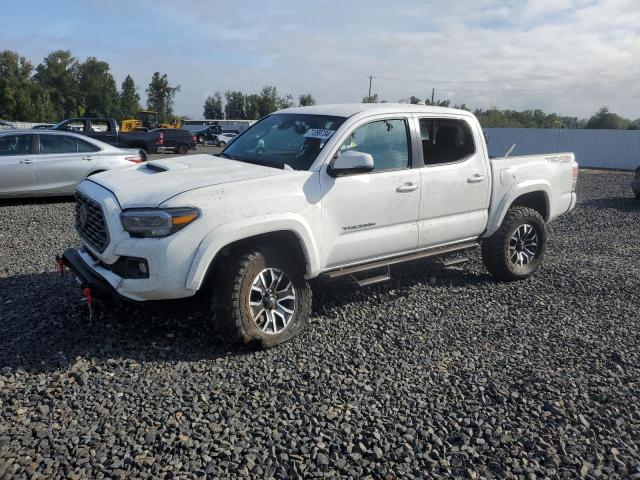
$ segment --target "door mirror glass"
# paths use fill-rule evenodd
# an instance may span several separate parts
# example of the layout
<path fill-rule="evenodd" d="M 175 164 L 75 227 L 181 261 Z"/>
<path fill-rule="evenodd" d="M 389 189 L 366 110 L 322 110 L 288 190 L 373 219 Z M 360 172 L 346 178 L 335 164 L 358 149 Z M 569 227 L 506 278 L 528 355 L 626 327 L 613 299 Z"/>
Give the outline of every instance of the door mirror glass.
<path fill-rule="evenodd" d="M 374 168 L 374 160 L 371 154 L 353 150 L 348 150 L 340 153 L 328 171 L 330 175 L 335 177 L 345 175 L 357 173 L 364 173 L 371 172 Z"/>

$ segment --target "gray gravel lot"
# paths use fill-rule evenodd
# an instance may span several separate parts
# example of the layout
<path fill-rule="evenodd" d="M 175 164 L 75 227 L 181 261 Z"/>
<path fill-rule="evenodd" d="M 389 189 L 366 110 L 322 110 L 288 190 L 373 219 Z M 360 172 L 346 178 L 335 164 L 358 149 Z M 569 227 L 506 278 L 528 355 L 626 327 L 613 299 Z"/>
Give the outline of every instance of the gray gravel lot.
<path fill-rule="evenodd" d="M 314 285 L 314 311 L 309 330 L 300 338 L 270 351 L 252 351 L 215 342 L 208 320 L 182 302 L 159 306 L 102 309 L 90 324 L 76 285 L 54 273 L 53 255 L 78 242 L 72 227 L 72 204 L 69 199 L 0 203 L 0 478 L 66 477 L 71 478 L 319 477 L 390 478 L 413 476 L 451 478 L 640 477 L 640 204 L 631 198 L 630 174 L 581 172 L 578 208 L 550 225 L 548 251 L 544 267 L 535 277 L 520 283 L 495 283 L 476 256 L 458 268 L 443 269 L 433 262 L 395 268 L 393 282 L 359 290 L 344 282 Z"/>

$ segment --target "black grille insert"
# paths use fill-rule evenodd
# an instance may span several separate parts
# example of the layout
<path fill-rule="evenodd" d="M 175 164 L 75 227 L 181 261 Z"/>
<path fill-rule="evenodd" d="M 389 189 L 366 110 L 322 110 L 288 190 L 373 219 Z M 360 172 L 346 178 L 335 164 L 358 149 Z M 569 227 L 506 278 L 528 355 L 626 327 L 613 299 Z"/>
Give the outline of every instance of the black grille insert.
<path fill-rule="evenodd" d="M 81 238 L 92 248 L 101 253 L 104 251 L 109 243 L 109 238 L 108 231 L 101 206 L 97 202 L 77 191 L 76 196 L 75 226 Z"/>

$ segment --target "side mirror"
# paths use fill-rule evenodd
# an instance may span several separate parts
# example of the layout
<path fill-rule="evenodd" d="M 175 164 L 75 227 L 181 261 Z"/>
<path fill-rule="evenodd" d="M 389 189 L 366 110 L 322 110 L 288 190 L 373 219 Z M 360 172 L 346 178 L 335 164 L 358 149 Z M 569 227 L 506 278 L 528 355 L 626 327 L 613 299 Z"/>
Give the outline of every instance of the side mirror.
<path fill-rule="evenodd" d="M 372 171 L 374 167 L 374 159 L 370 154 L 353 150 L 349 150 L 343 152 L 338 155 L 333 164 L 328 167 L 327 171 L 330 176 L 335 177 L 359 173 L 366 173 Z"/>

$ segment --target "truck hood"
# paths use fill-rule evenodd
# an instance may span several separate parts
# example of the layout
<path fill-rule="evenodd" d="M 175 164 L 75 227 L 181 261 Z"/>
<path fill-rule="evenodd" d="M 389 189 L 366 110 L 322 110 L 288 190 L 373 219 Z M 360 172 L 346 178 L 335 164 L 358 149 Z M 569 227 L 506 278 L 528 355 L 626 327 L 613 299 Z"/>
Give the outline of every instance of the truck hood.
<path fill-rule="evenodd" d="M 210 155 L 201 154 L 150 161 L 132 168 L 104 172 L 90 177 L 91 181 L 111 191 L 117 198 L 121 208 L 144 207 L 156 207 L 170 198 L 184 192 L 210 186 L 270 176 L 286 174 L 286 171 L 275 168 L 245 163 Z"/>

